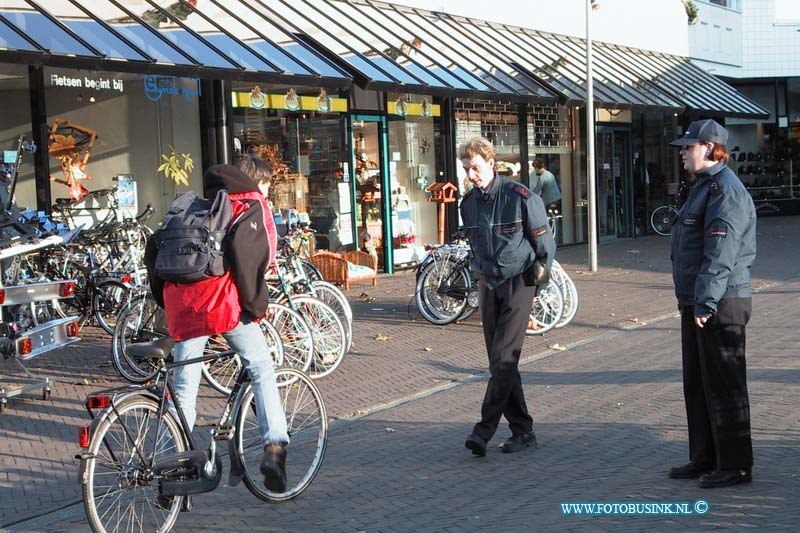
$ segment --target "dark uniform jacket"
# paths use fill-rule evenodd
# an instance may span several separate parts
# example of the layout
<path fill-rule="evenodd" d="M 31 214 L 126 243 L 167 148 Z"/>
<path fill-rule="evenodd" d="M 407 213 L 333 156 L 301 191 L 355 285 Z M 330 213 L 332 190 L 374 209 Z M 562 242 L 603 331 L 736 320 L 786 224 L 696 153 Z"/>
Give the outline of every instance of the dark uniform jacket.
<path fill-rule="evenodd" d="M 747 299 L 751 298 L 750 269 L 756 254 L 756 212 L 751 196 L 737 176 L 730 170 L 723 161 L 697 175 L 687 200 L 680 210 L 671 234 L 671 256 L 673 264 L 673 277 L 679 308 L 693 304 L 695 315 L 718 314 L 722 300 Z"/>
<path fill-rule="evenodd" d="M 542 199 L 523 185 L 496 174 L 486 192 L 475 187 L 465 195 L 460 206 L 464 228 L 473 251 L 472 270 L 478 274 L 482 282 L 493 288 L 501 283 L 518 275 L 530 268 L 536 258 L 546 258 L 549 270 L 554 257 L 556 245 L 547 223 L 548 219 Z"/>

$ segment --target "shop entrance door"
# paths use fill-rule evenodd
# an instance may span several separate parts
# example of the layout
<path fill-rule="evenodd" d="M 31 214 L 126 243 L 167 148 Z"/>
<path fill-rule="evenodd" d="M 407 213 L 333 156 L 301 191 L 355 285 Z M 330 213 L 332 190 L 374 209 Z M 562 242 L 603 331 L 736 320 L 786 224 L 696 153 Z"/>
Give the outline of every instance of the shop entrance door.
<path fill-rule="evenodd" d="M 632 195 L 630 145 L 630 130 L 597 127 L 597 202 L 598 235 L 601 240 L 632 236 L 633 218 L 633 202 Z"/>
<path fill-rule="evenodd" d="M 389 210 L 389 194 L 387 144 L 387 122 L 385 117 L 369 115 L 352 115 L 352 135 L 355 200 L 354 214 L 358 249 L 371 253 L 377 254 L 379 268 L 388 273 L 393 273 L 392 239 L 385 236 L 392 236 L 391 219 L 385 215 Z"/>

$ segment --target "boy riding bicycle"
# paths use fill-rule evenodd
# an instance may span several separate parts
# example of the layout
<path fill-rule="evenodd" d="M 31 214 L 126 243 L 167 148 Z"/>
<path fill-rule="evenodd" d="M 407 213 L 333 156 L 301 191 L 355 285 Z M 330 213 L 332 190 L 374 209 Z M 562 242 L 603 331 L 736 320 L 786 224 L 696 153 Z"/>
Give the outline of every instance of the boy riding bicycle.
<path fill-rule="evenodd" d="M 278 392 L 274 367 L 267 342 L 257 322 L 267 312 L 268 292 L 263 276 L 276 255 L 277 238 L 274 221 L 259 186 L 270 183 L 271 169 L 266 161 L 246 156 L 238 167 L 231 165 L 214 165 L 204 173 L 205 198 L 214 198 L 220 189 L 227 190 L 233 213 L 225 241 L 225 259 L 228 266 L 224 274 L 192 283 L 178 283 L 160 279 L 154 267 L 158 251 L 157 233 L 148 240 L 145 257 L 152 290 L 157 303 L 165 310 L 169 334 L 177 341 L 173 350 L 174 361 L 184 361 L 202 356 L 208 336 L 221 334 L 240 357 L 250 376 L 255 396 L 256 410 L 264 451 L 260 468 L 265 477 L 265 484 L 271 492 L 284 492 L 286 487 L 285 464 L 289 440 L 285 416 Z M 196 417 L 196 401 L 201 375 L 200 363 L 180 367 L 175 370 L 175 389 L 189 426 L 193 427 Z"/>

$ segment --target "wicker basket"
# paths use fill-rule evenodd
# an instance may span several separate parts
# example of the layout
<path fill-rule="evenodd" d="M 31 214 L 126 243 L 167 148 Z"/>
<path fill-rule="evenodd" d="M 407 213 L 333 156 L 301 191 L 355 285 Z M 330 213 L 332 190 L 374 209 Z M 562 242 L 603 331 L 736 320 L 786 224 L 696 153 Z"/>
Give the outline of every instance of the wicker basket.
<path fill-rule="evenodd" d="M 377 281 L 377 259 L 373 256 L 364 252 L 358 251 L 352 251 L 341 254 L 325 251 L 319 251 L 311 257 L 312 263 L 318 268 L 326 281 L 337 284 L 344 285 L 345 289 L 349 289 L 351 282 L 358 281 L 371 281 L 374 287 Z M 352 277 L 349 275 L 348 262 L 369 267 L 372 270 L 370 274 L 357 277 Z"/>

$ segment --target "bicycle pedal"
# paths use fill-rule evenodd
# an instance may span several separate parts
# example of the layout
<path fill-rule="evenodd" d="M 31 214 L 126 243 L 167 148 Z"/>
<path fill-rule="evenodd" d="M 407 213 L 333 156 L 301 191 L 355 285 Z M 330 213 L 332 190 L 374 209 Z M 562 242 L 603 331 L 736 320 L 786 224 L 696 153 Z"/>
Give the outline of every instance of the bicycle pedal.
<path fill-rule="evenodd" d="M 213 435 L 213 439 L 219 441 L 228 441 L 232 440 L 235 432 L 235 428 L 230 425 L 215 428 Z"/>

